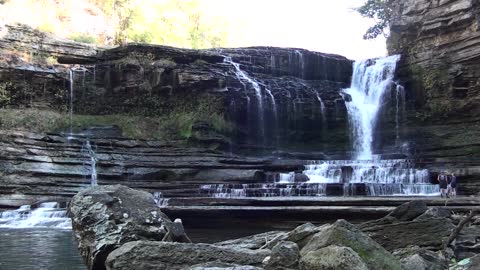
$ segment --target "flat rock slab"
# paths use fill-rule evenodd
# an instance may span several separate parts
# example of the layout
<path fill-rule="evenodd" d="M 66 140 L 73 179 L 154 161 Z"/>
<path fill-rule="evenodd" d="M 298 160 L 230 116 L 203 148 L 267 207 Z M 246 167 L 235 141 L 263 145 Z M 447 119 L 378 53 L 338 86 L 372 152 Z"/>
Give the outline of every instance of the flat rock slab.
<path fill-rule="evenodd" d="M 167 242 L 145 241 L 133 241 L 125 244 L 111 253 L 107 258 L 105 265 L 107 270 L 129 270 L 133 269 L 152 270 L 178 270 L 190 267 L 198 264 L 216 261 L 224 263 L 229 263 L 247 266 L 261 266 L 264 259 L 270 255 L 270 250 L 254 250 L 230 247 L 223 247 L 207 244 L 175 243 Z"/>

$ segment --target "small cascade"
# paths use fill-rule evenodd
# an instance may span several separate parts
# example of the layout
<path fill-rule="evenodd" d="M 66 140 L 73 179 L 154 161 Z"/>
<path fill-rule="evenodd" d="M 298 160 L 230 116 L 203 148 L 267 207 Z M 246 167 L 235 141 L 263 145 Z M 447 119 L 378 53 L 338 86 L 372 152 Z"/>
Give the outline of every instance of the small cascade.
<path fill-rule="evenodd" d="M 0 212 L 0 228 L 48 228 L 71 229 L 71 220 L 67 217 L 65 208 L 60 208 L 60 206 L 57 202 L 47 202 L 45 203 L 41 203 L 38 207 L 34 209 L 29 205 L 25 205 L 16 210 Z"/>
<path fill-rule="evenodd" d="M 249 84 L 253 87 L 257 101 L 258 120 L 259 124 L 259 132 L 262 139 L 263 139 L 265 134 L 265 130 L 264 125 L 265 127 L 264 117 L 263 98 L 261 90 L 259 83 L 250 77 L 243 71 L 240 68 L 240 64 L 233 62 L 231 57 L 224 56 L 224 62 L 232 65 L 235 69 L 235 74 L 240 82 L 245 86 L 246 86 L 245 82 Z M 272 97 L 273 99 L 273 94 Z"/>
<path fill-rule="evenodd" d="M 98 186 L 96 165 L 97 159 L 96 154 L 93 149 L 89 140 L 86 140 L 85 145 L 85 150 L 88 155 L 90 158 L 90 169 L 89 173 L 91 177 L 90 176 L 91 179 L 90 184 L 91 182 L 91 186 Z"/>
<path fill-rule="evenodd" d="M 297 50 L 295 50 L 295 54 L 296 54 L 299 60 L 300 68 L 300 78 L 305 79 L 305 62 L 304 57 L 301 51 Z"/>
<path fill-rule="evenodd" d="M 322 117 L 322 121 L 324 124 L 327 120 L 326 115 L 326 109 L 325 105 L 318 92 L 316 91 L 314 91 L 316 95 L 316 97 L 320 105 L 320 109 Z"/>
<path fill-rule="evenodd" d="M 344 93 L 348 94 L 350 98 L 345 100 L 349 119 L 353 134 L 353 144 L 357 159 L 369 160 L 373 158 L 372 144 L 373 140 L 373 134 L 379 113 L 382 106 L 385 93 L 392 88 L 393 78 L 397 62 L 400 58 L 399 54 L 380 59 L 359 61 L 354 63 L 354 69 L 350 88 L 344 90 Z"/>
<path fill-rule="evenodd" d="M 162 192 L 153 192 L 152 194 L 155 202 L 157 206 L 161 207 L 165 207 L 169 205 L 169 198 L 164 198 Z"/>
<path fill-rule="evenodd" d="M 416 168 L 413 163 L 408 160 L 399 159 L 391 160 L 340 160 L 318 161 L 305 161 L 305 169 L 298 179 L 295 172 L 277 174 L 272 183 L 239 184 L 222 184 L 202 185 L 200 189 L 202 194 L 217 198 L 271 197 L 310 196 L 431 196 L 439 194 L 439 186 L 430 183 L 430 175 L 428 170 Z"/>
<path fill-rule="evenodd" d="M 72 133 L 73 123 L 73 110 L 74 92 L 74 84 L 75 76 L 74 69 L 69 69 L 69 119 L 70 133 Z"/>
<path fill-rule="evenodd" d="M 400 130 L 399 132 L 400 126 L 400 115 L 403 117 L 405 113 L 405 90 L 403 86 L 398 84 L 397 84 L 395 96 L 396 98 L 395 122 L 396 126 L 396 145 L 400 144 L 399 143 L 400 137 Z"/>

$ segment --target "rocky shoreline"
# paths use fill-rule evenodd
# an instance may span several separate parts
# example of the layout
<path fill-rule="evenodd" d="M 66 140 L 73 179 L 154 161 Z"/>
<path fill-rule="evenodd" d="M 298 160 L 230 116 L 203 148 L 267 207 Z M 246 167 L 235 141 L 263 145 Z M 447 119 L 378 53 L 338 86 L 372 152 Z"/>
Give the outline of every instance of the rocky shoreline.
<path fill-rule="evenodd" d="M 69 206 L 69 214 L 72 219 L 74 233 L 79 243 L 79 249 L 89 269 L 130 269 L 134 267 L 146 269 L 303 269 L 447 269 L 454 266 L 450 260 L 462 261 L 456 269 L 476 269 L 478 265 L 478 237 L 480 230 L 480 216 L 474 216 L 455 237 L 455 241 L 446 245 L 446 240 L 465 218 L 442 207 L 427 207 L 426 203 L 420 200 L 404 203 L 380 219 L 353 225 L 344 220 L 318 226 L 308 223 L 302 225 L 290 231 L 273 231 L 238 239 L 229 240 L 212 244 L 190 243 L 188 236 L 188 226 L 184 227 L 178 220 L 172 222 L 157 206 L 151 194 L 118 185 L 94 187 L 83 191 L 74 196 Z"/>

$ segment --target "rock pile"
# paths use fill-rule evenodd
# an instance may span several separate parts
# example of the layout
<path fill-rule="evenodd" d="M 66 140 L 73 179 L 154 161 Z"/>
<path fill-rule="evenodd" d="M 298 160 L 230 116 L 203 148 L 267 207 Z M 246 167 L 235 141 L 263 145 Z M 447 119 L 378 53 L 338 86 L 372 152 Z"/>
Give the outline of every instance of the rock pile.
<path fill-rule="evenodd" d="M 457 223 L 448 212 L 434 208 L 428 209 L 424 202 L 418 201 L 406 203 L 397 208 L 384 218 L 355 226 L 344 220 L 338 220 L 332 224 L 318 226 L 308 223 L 300 226 L 289 232 L 270 232 L 243 238 L 211 244 L 178 242 L 179 239 L 188 239 L 185 233 L 183 238 L 168 239 L 164 236 L 173 230 L 172 223 L 157 207 L 152 196 L 148 193 L 134 190 L 123 186 L 117 185 L 90 188 L 77 194 L 70 204 L 69 209 L 75 235 L 79 242 L 79 248 L 89 270 L 158 269 L 188 269 L 192 270 L 209 269 L 251 270 L 262 269 L 270 270 L 277 269 L 294 270 L 333 269 L 447 269 L 448 264 L 442 249 L 442 242 L 451 232 Z M 446 254 L 462 259 L 456 252 L 461 249 L 464 242 L 453 243 Z M 459 238 L 467 239 L 476 226 L 472 224 Z M 467 262 L 474 263 L 473 259 Z"/>

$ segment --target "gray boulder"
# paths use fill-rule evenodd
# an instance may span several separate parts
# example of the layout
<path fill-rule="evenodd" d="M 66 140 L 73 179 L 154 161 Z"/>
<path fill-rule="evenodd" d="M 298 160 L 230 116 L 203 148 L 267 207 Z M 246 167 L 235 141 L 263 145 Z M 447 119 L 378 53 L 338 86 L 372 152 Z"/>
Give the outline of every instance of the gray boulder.
<path fill-rule="evenodd" d="M 374 270 L 389 269 L 391 270 L 400 269 L 400 262 L 391 254 L 367 235 L 351 224 L 343 220 L 339 220 L 331 225 L 321 227 L 321 231 L 315 234 L 301 250 L 301 256 L 307 256 L 308 252 L 316 251 L 322 248 L 332 245 L 347 247 L 349 247 L 358 254 L 370 269 Z"/>
<path fill-rule="evenodd" d="M 226 263 L 216 262 L 209 262 L 211 263 L 207 263 L 195 265 L 191 267 L 185 268 L 182 270 L 263 270 L 263 268 L 256 267 L 252 266 L 238 265 Z"/>
<path fill-rule="evenodd" d="M 271 254 L 270 250 L 257 250 L 255 251 L 248 249 L 229 247 L 222 247 L 209 244 L 199 244 L 151 241 L 136 241 L 127 243 L 110 253 L 105 262 L 106 269 L 111 270 L 129 270 L 133 269 L 152 270 L 178 270 L 188 268 L 202 263 L 213 262 L 228 263 L 243 266 L 261 266 L 264 259 Z"/>
<path fill-rule="evenodd" d="M 124 243 L 140 240 L 156 240 L 161 241 L 167 232 L 166 228 L 171 222 L 166 215 L 161 212 L 155 203 L 153 197 L 150 193 L 139 191 L 120 185 L 113 186 L 97 186 L 80 192 L 72 198 L 68 209 L 72 222 L 73 232 L 78 242 L 78 246 L 80 253 L 87 265 L 87 269 L 105 269 L 104 262 L 110 252 Z"/>
<path fill-rule="evenodd" d="M 269 258 L 265 263 L 265 269 L 273 270 L 278 269 L 287 268 L 296 268 L 299 258 L 299 248 L 297 244 L 293 242 L 285 241 L 281 241 L 273 247 L 271 256 Z"/>
<path fill-rule="evenodd" d="M 393 251 L 393 255 L 399 259 L 402 264 L 402 268 L 405 270 L 444 270 L 448 269 L 448 263 L 444 256 L 440 252 L 436 252 L 415 246 L 411 246 L 409 247 Z"/>
<path fill-rule="evenodd" d="M 425 201 L 417 200 L 413 200 L 409 202 L 407 202 L 395 208 L 389 215 L 390 216 L 394 217 L 398 220 L 403 221 L 407 221 L 412 220 L 424 213 L 427 209 L 427 205 Z"/>
<path fill-rule="evenodd" d="M 299 269 L 304 270 L 349 270 L 353 269 L 358 270 L 367 270 L 369 269 L 365 263 L 359 255 L 353 250 L 349 247 L 345 247 L 341 246 L 332 245 L 316 250 L 307 252 L 300 260 L 300 265 Z"/>
<path fill-rule="evenodd" d="M 220 246 L 232 246 L 250 249 L 259 249 L 268 243 L 275 241 L 278 239 L 285 239 L 287 235 L 287 232 L 275 231 L 272 231 L 241 238 L 229 240 L 224 241 L 215 243 L 215 245 Z M 272 245 L 270 248 L 274 247 Z"/>

